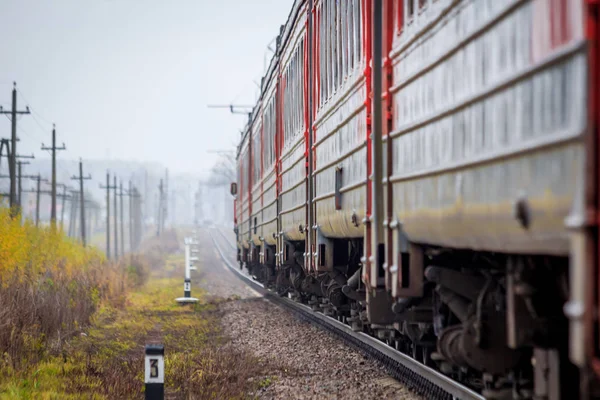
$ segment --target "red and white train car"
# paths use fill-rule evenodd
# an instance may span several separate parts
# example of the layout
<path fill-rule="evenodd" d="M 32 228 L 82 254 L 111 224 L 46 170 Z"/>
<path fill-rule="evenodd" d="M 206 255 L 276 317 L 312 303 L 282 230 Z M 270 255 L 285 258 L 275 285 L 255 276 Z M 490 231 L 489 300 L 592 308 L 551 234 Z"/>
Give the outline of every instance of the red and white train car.
<path fill-rule="evenodd" d="M 238 150 L 238 186 L 236 202 L 236 226 L 241 263 L 270 287 L 350 324 L 353 328 L 377 335 L 388 343 L 493 398 L 534 398 L 563 399 L 592 397 L 600 374 L 598 324 L 599 240 L 598 95 L 598 25 L 600 2 L 593 0 L 296 0 L 286 24 L 281 28 L 276 51 L 262 85 L 262 94 L 250 118 Z"/>

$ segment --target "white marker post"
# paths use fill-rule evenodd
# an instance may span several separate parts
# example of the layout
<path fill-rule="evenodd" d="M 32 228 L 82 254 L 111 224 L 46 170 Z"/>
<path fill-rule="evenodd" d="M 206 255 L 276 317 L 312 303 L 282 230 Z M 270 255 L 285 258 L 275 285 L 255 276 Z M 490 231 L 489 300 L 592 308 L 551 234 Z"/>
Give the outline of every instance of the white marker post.
<path fill-rule="evenodd" d="M 145 400 L 164 400 L 164 346 L 161 344 L 147 344 L 145 347 Z"/>
<path fill-rule="evenodd" d="M 194 264 L 195 261 L 198 261 L 198 257 L 196 257 L 198 250 L 195 248 L 191 248 L 190 252 L 191 254 L 190 260 L 190 264 L 189 269 L 192 271 L 196 271 L 197 269 L 195 265 Z"/>
<path fill-rule="evenodd" d="M 192 256 L 191 258 L 190 256 L 190 261 L 189 270 L 196 270 L 198 269 L 194 266 L 193 262 L 198 261 L 198 257 L 196 257 Z"/>
<path fill-rule="evenodd" d="M 191 239 L 185 237 L 184 241 L 185 255 L 185 264 L 184 287 L 184 297 L 177 298 L 176 301 L 181 304 L 192 303 L 198 302 L 198 298 L 191 297 L 191 287 L 190 266 L 191 260 L 190 251 L 190 247 L 192 243 Z"/>

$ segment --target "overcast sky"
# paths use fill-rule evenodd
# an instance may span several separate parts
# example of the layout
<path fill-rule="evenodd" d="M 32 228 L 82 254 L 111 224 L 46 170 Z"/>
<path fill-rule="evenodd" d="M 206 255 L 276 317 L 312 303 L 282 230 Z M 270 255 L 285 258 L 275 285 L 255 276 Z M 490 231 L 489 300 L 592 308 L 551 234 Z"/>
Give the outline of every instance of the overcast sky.
<path fill-rule="evenodd" d="M 208 104 L 253 103 L 258 89 L 253 81 L 260 82 L 267 46 L 275 37 L 288 15 L 294 0 L 0 0 L 0 106 L 9 109 L 12 81 L 18 81 L 20 109 L 28 103 L 35 114 L 19 118 L 20 153 L 35 153 L 40 157 L 47 157 L 39 149 L 41 143 L 50 144 L 52 121 L 57 123 L 58 142 L 65 142 L 68 149 L 60 157 L 92 159 L 106 158 L 161 162 L 174 171 L 201 173 L 215 162 L 217 155 L 206 154 L 206 150 L 232 148 L 246 119 L 242 115 L 232 115 L 226 110 L 207 109 Z M 3 115 L 0 120 L 0 137 L 10 137 L 10 122 Z"/>

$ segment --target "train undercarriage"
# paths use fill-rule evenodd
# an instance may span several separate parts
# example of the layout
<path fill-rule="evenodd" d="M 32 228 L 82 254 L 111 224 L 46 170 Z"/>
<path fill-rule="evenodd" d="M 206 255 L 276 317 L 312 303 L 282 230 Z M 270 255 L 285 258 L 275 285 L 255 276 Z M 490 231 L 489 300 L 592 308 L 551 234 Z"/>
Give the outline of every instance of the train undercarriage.
<path fill-rule="evenodd" d="M 332 240 L 334 251 L 334 268 L 307 275 L 304 268 L 305 254 L 303 242 L 286 242 L 281 267 L 276 267 L 275 247 L 263 246 L 244 250 L 240 255 L 240 266 L 247 268 L 250 274 L 268 288 L 349 325 L 353 330 L 367 333 L 421 362 L 480 392 L 488 399 L 529 399 L 578 398 L 579 370 L 568 361 L 568 323 L 563 310 L 569 297 L 568 259 L 556 257 L 523 256 L 463 251 L 433 247 L 423 248 L 424 258 L 423 296 L 392 299 L 386 290 L 367 293 L 361 279 L 363 239 L 340 240 Z M 403 262 L 408 262 L 409 254 L 403 254 Z"/>

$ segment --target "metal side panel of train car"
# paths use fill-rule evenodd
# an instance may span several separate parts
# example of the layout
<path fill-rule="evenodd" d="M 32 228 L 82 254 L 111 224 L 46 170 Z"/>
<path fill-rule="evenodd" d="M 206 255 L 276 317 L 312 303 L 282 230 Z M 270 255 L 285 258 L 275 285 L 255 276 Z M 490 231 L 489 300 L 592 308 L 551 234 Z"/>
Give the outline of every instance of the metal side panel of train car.
<path fill-rule="evenodd" d="M 307 48 L 306 31 L 306 4 L 304 4 L 293 24 L 290 28 L 290 32 L 283 45 L 281 60 L 281 75 L 280 79 L 281 95 L 281 115 L 282 141 L 280 163 L 281 190 L 280 195 L 280 209 L 279 213 L 282 233 L 285 239 L 293 241 L 303 241 L 305 236 L 304 229 L 306 222 L 306 172 L 305 157 L 306 147 L 304 133 L 306 129 L 305 114 L 307 105 L 306 96 L 306 81 L 305 60 Z"/>
<path fill-rule="evenodd" d="M 314 169 L 316 221 L 321 234 L 327 237 L 362 237 L 365 231 L 360 225 L 365 216 L 366 204 L 367 160 L 367 123 L 365 103 L 367 99 L 364 71 L 365 67 L 364 59 L 362 2 L 358 0 L 339 2 L 332 0 L 322 0 L 317 3 L 317 22 L 315 26 L 316 44 L 316 74 L 317 96 L 315 101 L 318 106 L 314 126 L 314 144 L 315 164 Z"/>
<path fill-rule="evenodd" d="M 583 142 L 586 131 L 586 87 L 587 65 L 585 44 L 583 35 L 581 1 L 569 1 L 561 16 L 551 10 L 549 1 L 498 0 L 494 1 L 471 0 L 459 1 L 439 0 L 420 11 L 404 6 L 402 33 L 396 37 L 392 53 L 394 82 L 392 86 L 394 126 L 391 136 L 393 160 L 392 174 L 394 217 L 411 241 L 449 247 L 516 253 L 565 255 L 569 253 L 569 240 L 565 218 L 583 213 L 585 179 L 584 165 L 586 154 Z"/>
<path fill-rule="evenodd" d="M 242 248 L 248 249 L 250 246 L 250 203 L 249 188 L 250 168 L 249 163 L 250 159 L 249 154 L 248 134 L 245 139 L 241 144 L 241 147 L 239 160 L 240 188 L 239 194 L 240 202 L 238 206 L 240 213 L 238 219 L 239 223 L 238 238 L 240 244 Z"/>
<path fill-rule="evenodd" d="M 250 128 L 251 132 L 252 148 L 251 154 L 252 166 L 251 172 L 252 180 L 252 211 L 250 220 L 251 234 L 251 242 L 256 246 L 261 246 L 263 216 L 263 212 L 262 159 L 263 154 L 262 139 L 263 134 L 262 127 L 261 111 L 259 107 L 256 114 L 253 118 Z"/>
<path fill-rule="evenodd" d="M 272 246 L 276 244 L 277 224 L 276 172 L 275 169 L 276 153 L 275 149 L 276 141 L 275 141 L 277 122 L 277 79 L 273 78 L 268 85 L 264 101 L 265 106 L 263 109 L 262 125 L 263 133 L 263 144 L 262 161 L 263 175 L 261 183 L 262 189 L 262 200 L 261 241 Z M 277 75 L 273 73 L 273 77 Z"/>

